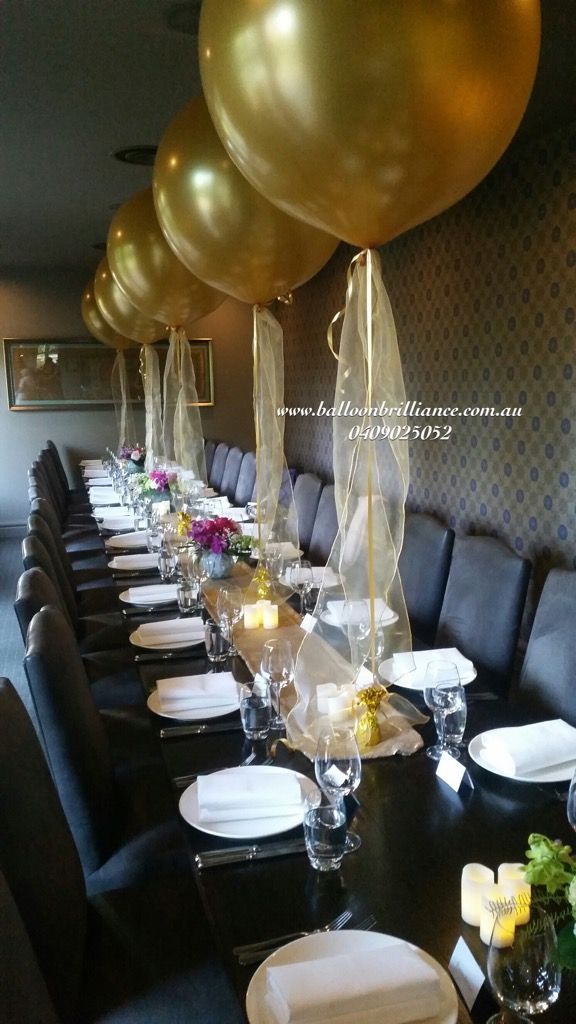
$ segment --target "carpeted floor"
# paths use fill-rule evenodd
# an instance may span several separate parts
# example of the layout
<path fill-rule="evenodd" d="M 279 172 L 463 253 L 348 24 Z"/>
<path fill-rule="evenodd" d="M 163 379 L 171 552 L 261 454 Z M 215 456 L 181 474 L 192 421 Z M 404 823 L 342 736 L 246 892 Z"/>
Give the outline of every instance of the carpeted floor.
<path fill-rule="evenodd" d="M 21 538 L 0 539 L 0 675 L 9 678 L 18 691 L 26 706 L 30 710 L 30 701 L 27 684 L 23 668 L 24 646 L 13 607 L 18 579 L 23 570 L 21 552 Z"/>

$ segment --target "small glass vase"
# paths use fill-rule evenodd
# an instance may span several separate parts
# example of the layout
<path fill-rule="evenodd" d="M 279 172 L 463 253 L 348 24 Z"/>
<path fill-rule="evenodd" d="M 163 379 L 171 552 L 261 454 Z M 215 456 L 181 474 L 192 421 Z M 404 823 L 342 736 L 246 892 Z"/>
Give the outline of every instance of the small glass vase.
<path fill-rule="evenodd" d="M 202 553 L 200 560 L 203 566 L 208 573 L 209 578 L 216 579 L 221 579 L 229 577 L 232 573 L 234 563 L 232 556 L 225 552 L 221 553 L 217 553 L 206 551 Z"/>

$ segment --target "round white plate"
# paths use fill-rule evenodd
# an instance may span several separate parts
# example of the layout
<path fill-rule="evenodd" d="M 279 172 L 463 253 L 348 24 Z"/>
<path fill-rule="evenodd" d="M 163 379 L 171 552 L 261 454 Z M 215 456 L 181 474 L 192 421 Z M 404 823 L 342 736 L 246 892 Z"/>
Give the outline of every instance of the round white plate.
<path fill-rule="evenodd" d="M 494 774 L 520 782 L 545 783 L 552 783 L 570 781 L 576 767 L 576 762 L 571 762 L 539 769 L 526 775 L 512 775 L 499 771 L 483 758 L 483 739 L 485 735 L 497 733 L 501 730 L 495 729 L 475 736 L 469 743 L 468 752 L 473 760 L 484 769 Z"/>
<path fill-rule="evenodd" d="M 141 606 L 146 607 L 164 604 L 176 603 L 177 599 L 176 595 L 172 596 L 149 598 L 145 600 L 143 596 L 141 601 L 129 600 L 129 590 L 127 590 L 122 592 L 118 595 L 119 599 L 124 603 L 137 607 Z"/>
<path fill-rule="evenodd" d="M 335 628 L 344 629 L 347 624 L 340 621 L 332 616 L 331 611 L 325 610 L 320 617 L 325 623 Z M 398 619 L 398 614 L 392 611 L 391 611 L 378 620 L 378 625 L 385 626 L 393 625 Z"/>
<path fill-rule="evenodd" d="M 140 572 L 148 574 L 158 571 L 158 554 L 146 555 L 131 554 L 123 556 L 116 556 L 111 559 L 108 564 L 110 568 L 120 572 L 126 572 L 131 574 L 136 572 Z M 132 560 L 132 564 L 118 564 L 118 557 L 124 558 Z"/>
<path fill-rule="evenodd" d="M 249 1024 L 277 1024 L 266 1002 L 266 971 L 268 966 L 293 964 L 304 961 L 319 960 L 336 955 L 367 952 L 399 944 L 414 949 L 418 947 L 391 936 L 374 932 L 355 931 L 347 930 L 322 933 L 298 939 L 278 949 L 259 966 L 252 978 L 246 996 L 246 1008 Z M 423 950 L 419 950 L 422 959 L 437 972 L 440 985 L 440 1010 L 437 1015 L 421 1020 L 418 1024 L 456 1024 L 458 1016 L 458 1003 L 456 991 L 450 977 L 437 961 Z M 387 1017 L 383 1010 L 382 1021 Z"/>
<path fill-rule="evenodd" d="M 299 779 L 302 792 L 302 804 L 300 813 L 291 816 L 275 817 L 235 821 L 200 823 L 199 818 L 197 791 L 197 782 L 192 783 L 180 797 L 179 806 L 180 813 L 186 822 L 204 833 L 222 838 L 231 839 L 261 838 L 286 832 L 302 824 L 306 806 L 306 796 L 318 789 L 316 784 L 305 776 L 286 768 L 259 765 L 259 766 L 239 767 L 228 769 L 218 773 L 222 775 L 248 772 L 252 775 L 258 773 L 274 774 L 289 771 Z"/>
<path fill-rule="evenodd" d="M 108 538 L 105 544 L 106 548 L 135 549 L 141 549 L 146 550 L 146 535 L 145 531 L 140 531 L 136 532 L 131 532 Z"/>
<path fill-rule="evenodd" d="M 422 691 L 424 690 L 425 674 L 422 668 L 415 669 L 411 672 L 395 675 L 393 668 L 393 659 L 391 658 L 382 662 L 379 667 L 379 676 L 391 685 L 396 685 L 401 688 Z M 474 667 L 469 673 L 463 675 L 460 679 L 461 685 L 465 686 L 472 682 L 476 677 L 476 671 Z"/>
<path fill-rule="evenodd" d="M 153 643 L 149 641 L 145 643 L 136 635 L 136 630 L 129 635 L 129 641 L 135 646 L 148 650 L 157 650 L 162 651 L 180 649 L 184 649 L 194 647 L 204 643 L 204 637 L 200 637 L 195 640 L 190 640 L 178 641 L 167 643 Z"/>
<path fill-rule="evenodd" d="M 215 718 L 233 713 L 239 709 L 239 701 L 232 703 L 215 707 L 206 707 L 196 710 L 177 711 L 171 712 L 162 711 L 160 707 L 160 703 L 157 691 L 152 691 L 147 700 L 147 705 L 150 710 L 157 715 L 167 718 L 182 721 L 196 721 Z"/>

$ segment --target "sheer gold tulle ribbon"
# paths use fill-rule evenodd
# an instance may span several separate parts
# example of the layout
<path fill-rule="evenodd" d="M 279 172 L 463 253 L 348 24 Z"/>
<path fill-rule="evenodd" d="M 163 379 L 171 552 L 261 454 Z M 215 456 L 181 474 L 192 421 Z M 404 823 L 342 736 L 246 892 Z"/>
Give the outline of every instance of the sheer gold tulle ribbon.
<path fill-rule="evenodd" d="M 113 366 L 111 376 L 111 388 L 118 431 L 118 450 L 128 444 L 136 444 L 136 436 L 132 408 L 129 382 L 124 351 L 118 351 Z"/>
<path fill-rule="evenodd" d="M 182 469 L 192 471 L 196 478 L 206 481 L 206 471 L 202 427 L 194 369 L 190 346 L 186 333 L 183 329 L 172 327 L 170 331 L 168 352 L 165 367 L 163 382 L 163 397 L 162 430 L 164 454 L 166 460 L 175 461 Z"/>
<path fill-rule="evenodd" d="M 144 345 L 141 350 L 140 367 L 144 387 L 146 452 L 145 467 L 149 473 L 154 467 L 154 459 L 162 456 L 163 449 L 162 440 L 162 417 L 160 376 L 158 354 L 152 345 Z"/>

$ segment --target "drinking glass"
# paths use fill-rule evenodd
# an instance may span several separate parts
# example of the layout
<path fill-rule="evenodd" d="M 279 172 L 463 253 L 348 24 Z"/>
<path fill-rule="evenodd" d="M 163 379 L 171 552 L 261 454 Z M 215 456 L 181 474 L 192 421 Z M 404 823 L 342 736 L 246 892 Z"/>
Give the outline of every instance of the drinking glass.
<path fill-rule="evenodd" d="M 217 612 L 219 621 L 229 643 L 229 654 L 232 656 L 239 654 L 234 645 L 234 635 L 233 637 L 234 625 L 242 619 L 243 609 L 243 593 L 239 586 L 227 586 L 219 589 L 217 601 Z"/>
<path fill-rule="evenodd" d="M 567 805 L 567 815 L 568 821 L 572 828 L 576 831 L 576 771 L 575 771 L 572 778 L 568 794 Z"/>
<path fill-rule="evenodd" d="M 432 661 L 427 665 L 424 683 L 424 700 L 429 709 L 433 712 L 438 738 L 438 743 L 426 749 L 426 755 L 435 760 L 439 760 L 443 752 L 447 752 L 458 760 L 460 756 L 460 750 L 454 746 L 449 747 L 446 741 L 444 725 L 447 716 L 459 710 L 465 702 L 465 697 L 456 665 L 447 661 Z"/>
<path fill-rule="evenodd" d="M 459 749 L 462 745 L 463 738 L 467 719 L 467 707 L 465 690 L 462 686 L 462 703 L 452 712 L 448 713 L 444 719 L 444 741 L 448 752 L 455 758 L 459 758 Z M 436 712 L 435 714 L 435 722 L 437 729 L 439 724 L 436 720 Z"/>
<path fill-rule="evenodd" d="M 241 684 L 239 688 L 240 708 L 240 714 L 243 730 L 247 738 L 252 740 L 263 739 L 268 735 L 272 713 L 270 691 L 268 685 L 265 680 L 258 676 L 252 683 Z"/>
<path fill-rule="evenodd" d="M 302 559 L 294 559 L 286 566 L 286 577 L 288 585 L 298 593 L 300 598 L 300 613 L 303 617 L 305 613 L 305 602 L 306 596 L 311 590 L 313 586 L 313 578 L 312 567 L 310 561 Z"/>
<path fill-rule="evenodd" d="M 284 565 L 284 559 L 282 553 L 282 549 L 278 546 L 265 547 L 263 562 L 271 580 L 277 580 L 282 576 Z"/>
<path fill-rule="evenodd" d="M 493 994 L 503 1008 L 514 1011 L 514 1024 L 531 1024 L 530 1018 L 521 1015 L 525 1013 L 532 1015 L 543 1013 L 558 999 L 561 981 L 561 970 L 556 961 L 556 934 L 552 920 L 542 908 L 533 904 L 531 908 L 530 921 L 524 925 L 514 924 L 513 915 L 509 912 L 496 916 L 487 959 L 487 975 Z M 504 1011 L 491 1016 L 487 1024 L 505 1024 L 509 1017 Z"/>
<path fill-rule="evenodd" d="M 353 728 L 332 725 L 320 732 L 314 762 L 316 780 L 327 798 L 345 815 L 344 798 L 356 790 L 361 780 L 361 758 Z M 351 852 L 359 848 L 361 840 L 356 834 L 350 832 L 346 833 L 346 852 Z"/>
<path fill-rule="evenodd" d="M 158 568 L 162 582 L 169 582 L 173 577 L 176 571 L 177 563 L 175 552 L 171 552 L 166 548 L 162 547 L 158 554 Z"/>
<path fill-rule="evenodd" d="M 146 540 L 147 548 L 150 553 L 159 552 L 162 546 L 163 536 L 156 523 L 152 523 L 146 530 Z"/>
<path fill-rule="evenodd" d="M 184 580 L 179 583 L 177 590 L 177 600 L 179 611 L 182 616 L 194 615 L 197 611 L 198 602 L 197 595 L 197 587 L 191 580 Z"/>
<path fill-rule="evenodd" d="M 347 634 L 350 650 L 350 660 L 353 668 L 357 671 L 361 668 L 368 654 L 370 643 L 370 636 L 371 626 L 369 601 L 362 599 L 344 601 L 342 613 L 342 622 Z"/>
<path fill-rule="evenodd" d="M 229 647 L 228 642 L 217 623 L 210 619 L 205 622 L 205 643 L 208 660 L 214 664 L 222 663 L 228 658 L 229 652 Z"/>
<path fill-rule="evenodd" d="M 346 850 L 346 817 L 342 807 L 325 805 L 311 808 L 306 811 L 303 824 L 306 849 L 310 863 L 315 870 L 324 871 L 337 870 L 340 866 Z"/>
<path fill-rule="evenodd" d="M 265 642 L 263 650 L 260 671 L 270 688 L 275 714 L 270 723 L 271 729 L 285 729 L 285 722 L 281 713 L 280 702 L 281 691 L 283 687 L 293 682 L 294 676 L 294 662 L 291 643 L 284 639 L 275 638 Z"/>

